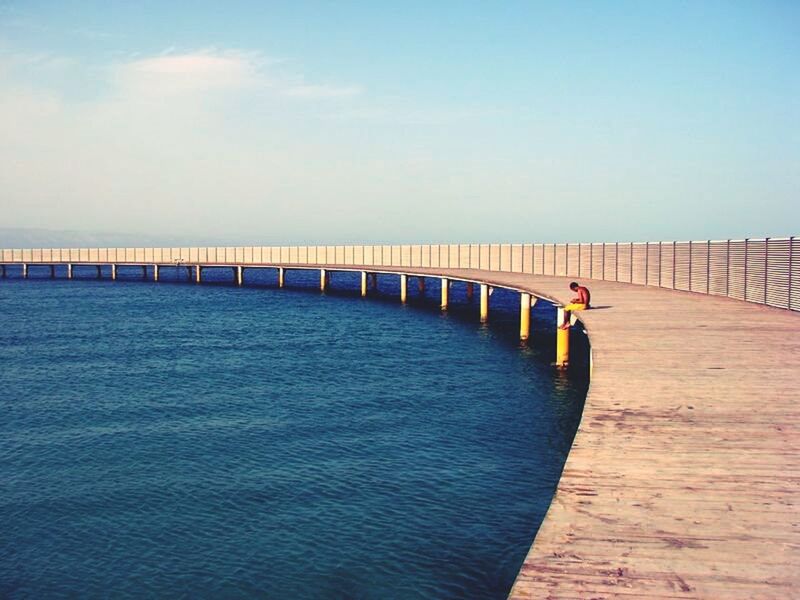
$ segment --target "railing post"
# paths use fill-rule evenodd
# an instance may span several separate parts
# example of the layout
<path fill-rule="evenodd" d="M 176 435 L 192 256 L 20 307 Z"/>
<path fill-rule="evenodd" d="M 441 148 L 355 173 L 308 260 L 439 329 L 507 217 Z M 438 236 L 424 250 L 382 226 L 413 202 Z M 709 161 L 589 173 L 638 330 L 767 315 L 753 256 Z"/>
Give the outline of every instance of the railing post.
<path fill-rule="evenodd" d="M 768 295 L 767 297 L 768 279 L 768 266 L 769 246 L 769 242 L 770 238 L 768 236 L 765 240 L 765 250 L 764 273 L 764 303 L 766 306 Z"/>
<path fill-rule="evenodd" d="M 748 270 L 748 253 L 749 239 L 745 237 L 745 245 L 744 268 L 744 278 L 743 287 L 744 291 L 743 295 L 744 297 L 744 301 L 747 301 L 747 282 L 748 276 L 747 278 Z"/>
<path fill-rule="evenodd" d="M 794 237 L 789 237 L 789 264 L 788 271 L 789 269 L 788 286 L 788 304 L 787 308 L 791 310 L 792 308 L 792 285 L 793 275 L 792 271 L 793 265 L 793 255 Z"/>
<path fill-rule="evenodd" d="M 730 238 L 726 242 L 726 297 L 730 297 Z"/>

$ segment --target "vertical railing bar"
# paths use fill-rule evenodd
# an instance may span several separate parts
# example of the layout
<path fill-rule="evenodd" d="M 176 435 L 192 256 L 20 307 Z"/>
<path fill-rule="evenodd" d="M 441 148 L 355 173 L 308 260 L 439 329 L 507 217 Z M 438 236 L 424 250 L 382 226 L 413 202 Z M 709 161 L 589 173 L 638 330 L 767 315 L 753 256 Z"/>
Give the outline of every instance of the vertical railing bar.
<path fill-rule="evenodd" d="M 672 270 L 673 268 L 672 275 L 672 289 L 676 289 L 676 278 L 677 280 L 676 273 L 676 241 L 672 241 L 673 249 L 673 256 L 672 263 L 673 261 Z"/>
<path fill-rule="evenodd" d="M 728 239 L 726 246 L 726 297 L 730 297 L 730 239 Z"/>
<path fill-rule="evenodd" d="M 632 285 L 634 283 L 633 278 L 633 242 L 630 242 L 629 260 L 630 272 L 629 277 L 629 281 Z"/>
<path fill-rule="evenodd" d="M 794 237 L 789 237 L 789 270 L 788 293 L 788 304 L 787 308 L 792 309 L 792 284 L 793 250 L 793 243 Z"/>
<path fill-rule="evenodd" d="M 765 237 L 765 251 L 764 272 L 765 270 L 764 279 L 764 304 L 767 304 L 767 296 L 768 274 L 768 263 L 769 241 L 770 237 Z"/>
<path fill-rule="evenodd" d="M 605 248 L 606 244 L 604 241 L 602 244 L 601 271 L 601 280 L 605 280 Z"/>
<path fill-rule="evenodd" d="M 658 243 L 659 250 L 658 271 L 658 287 L 662 287 L 662 271 L 661 267 L 662 259 L 662 243 L 660 240 Z"/>
<path fill-rule="evenodd" d="M 748 253 L 749 239 L 745 237 L 745 246 L 744 269 L 744 300 L 747 301 L 747 282 L 748 276 L 747 278 L 748 272 Z"/>

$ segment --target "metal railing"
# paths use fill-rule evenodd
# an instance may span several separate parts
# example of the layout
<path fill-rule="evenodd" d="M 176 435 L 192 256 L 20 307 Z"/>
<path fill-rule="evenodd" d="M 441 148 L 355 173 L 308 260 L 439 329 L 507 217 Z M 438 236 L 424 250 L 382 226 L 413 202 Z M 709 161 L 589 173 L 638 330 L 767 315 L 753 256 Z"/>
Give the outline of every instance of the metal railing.
<path fill-rule="evenodd" d="M 248 247 L 1 249 L 0 263 L 102 263 L 167 264 L 176 262 L 210 264 L 362 265 L 367 266 L 451 268 L 465 268 L 616 281 L 717 295 L 798 311 L 800 307 L 800 241 L 793 237 L 711 241 L 653 242 L 627 243 L 501 244 L 364 245 Z"/>

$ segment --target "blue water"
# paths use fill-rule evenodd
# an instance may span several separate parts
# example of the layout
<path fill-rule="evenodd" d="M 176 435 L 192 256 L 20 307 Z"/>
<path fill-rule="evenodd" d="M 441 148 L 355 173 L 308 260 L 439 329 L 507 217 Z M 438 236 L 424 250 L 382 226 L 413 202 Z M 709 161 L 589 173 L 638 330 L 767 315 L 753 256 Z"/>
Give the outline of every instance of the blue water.
<path fill-rule="evenodd" d="M 438 286 L 430 279 L 425 301 L 412 280 L 410 306 L 398 304 L 396 277 L 382 278 L 377 296 L 361 300 L 357 275 L 334 274 L 330 293 L 317 293 L 318 273 L 288 273 L 288 289 L 276 290 L 274 273 L 247 271 L 245 288 L 231 287 L 229 269 L 204 273 L 219 284 L 168 283 L 186 275 L 164 268 L 162 283 L 137 281 L 142 271 L 122 268 L 119 282 L 94 280 L 92 269 L 77 269 L 79 281 L 49 280 L 47 269 L 34 268 L 28 282 L 12 276 L 0 281 L 0 598 L 505 598 L 546 511 L 580 417 L 587 384 L 581 367 L 560 375 L 551 368 L 552 310 L 541 303 L 535 309 L 533 348 L 521 348 L 515 338 L 517 295 L 498 290 L 492 298 L 492 327 L 481 326 L 461 287 L 453 288 L 453 309 L 446 315 L 437 310 Z"/>

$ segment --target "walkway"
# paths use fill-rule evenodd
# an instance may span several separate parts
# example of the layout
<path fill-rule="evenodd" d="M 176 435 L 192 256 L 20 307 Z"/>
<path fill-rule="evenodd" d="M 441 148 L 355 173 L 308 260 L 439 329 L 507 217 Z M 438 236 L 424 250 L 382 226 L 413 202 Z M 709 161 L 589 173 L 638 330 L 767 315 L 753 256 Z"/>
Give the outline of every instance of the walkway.
<path fill-rule="evenodd" d="M 603 281 L 586 281 L 598 309 L 581 314 L 593 347 L 593 374 L 581 424 L 551 507 L 518 576 L 510 597 L 515 599 L 696 598 L 800 598 L 800 313 L 712 296 Z M 412 271 L 482 281 L 528 291 L 564 302 L 569 300 L 568 278 L 469 270 L 416 268 Z"/>
<path fill-rule="evenodd" d="M 718 297 L 607 281 L 583 280 L 590 288 L 596 309 L 581 314 L 593 348 L 593 374 L 582 420 L 551 506 L 511 591 L 511 598 L 566 598 L 583 599 L 630 598 L 800 598 L 800 313 Z M 465 269 L 327 265 L 323 269 L 417 274 L 483 282 L 525 291 L 566 304 L 570 278 Z M 275 263 L 245 267 L 278 266 L 293 269 L 315 266 Z"/>

